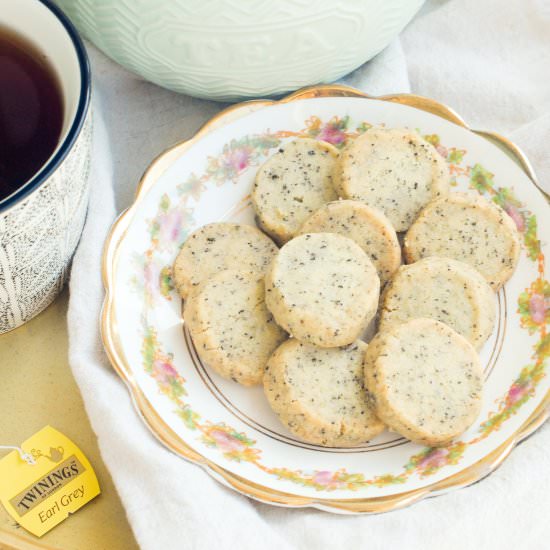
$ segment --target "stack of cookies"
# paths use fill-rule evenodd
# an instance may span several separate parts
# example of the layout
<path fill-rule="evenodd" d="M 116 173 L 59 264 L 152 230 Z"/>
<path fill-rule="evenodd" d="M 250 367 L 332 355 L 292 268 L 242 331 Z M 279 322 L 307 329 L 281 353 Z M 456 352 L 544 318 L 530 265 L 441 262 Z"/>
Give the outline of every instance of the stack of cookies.
<path fill-rule="evenodd" d="M 233 223 L 213 223 L 200 228 L 185 241 L 174 265 L 174 283 L 185 301 L 184 319 L 201 359 L 221 375 L 244 385 L 263 384 L 268 402 L 284 425 L 303 440 L 325 446 L 351 447 L 364 443 L 387 428 L 419 443 L 441 445 L 465 431 L 479 414 L 482 397 L 482 372 L 478 352 L 492 332 L 495 320 L 495 293 L 511 277 L 519 259 L 519 242 L 515 225 L 504 210 L 476 195 L 450 192 L 450 179 L 446 163 L 432 145 L 410 130 L 373 128 L 354 140 L 341 153 L 330 144 L 306 138 L 284 144 L 258 171 L 251 194 L 259 228 Z M 368 345 L 365 341 L 374 328 L 379 329 Z M 403 253 L 397 233 L 402 233 Z"/>

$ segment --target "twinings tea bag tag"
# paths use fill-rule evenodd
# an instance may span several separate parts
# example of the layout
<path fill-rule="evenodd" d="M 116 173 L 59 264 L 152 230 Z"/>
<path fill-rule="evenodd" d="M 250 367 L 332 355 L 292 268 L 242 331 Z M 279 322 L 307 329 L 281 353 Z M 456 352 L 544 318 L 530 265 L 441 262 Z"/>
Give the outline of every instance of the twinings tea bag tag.
<path fill-rule="evenodd" d="M 95 472 L 83 452 L 67 437 L 50 426 L 47 426 L 22 443 L 21 448 L 11 447 L 15 450 L 0 460 L 0 500 L 10 515 L 25 529 L 39 537 L 46 533 L 99 494 L 100 490 Z"/>

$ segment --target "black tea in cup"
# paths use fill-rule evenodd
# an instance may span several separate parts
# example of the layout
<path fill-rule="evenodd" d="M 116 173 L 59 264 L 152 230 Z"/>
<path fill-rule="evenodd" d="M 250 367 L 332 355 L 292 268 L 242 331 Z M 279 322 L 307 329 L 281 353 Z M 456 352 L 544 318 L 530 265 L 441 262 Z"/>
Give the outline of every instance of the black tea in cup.
<path fill-rule="evenodd" d="M 63 122 L 63 105 L 61 93 L 57 78 L 44 55 L 29 41 L 0 26 L 0 202 L 9 196 L 28 181 L 37 173 L 54 151 L 59 141 Z"/>

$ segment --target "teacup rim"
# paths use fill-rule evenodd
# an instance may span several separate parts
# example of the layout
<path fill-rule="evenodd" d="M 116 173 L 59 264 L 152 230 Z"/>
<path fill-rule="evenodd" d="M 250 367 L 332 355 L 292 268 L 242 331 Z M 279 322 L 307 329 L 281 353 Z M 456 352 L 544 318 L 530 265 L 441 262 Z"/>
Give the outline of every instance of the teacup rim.
<path fill-rule="evenodd" d="M 34 0 L 44 5 L 61 23 L 72 42 L 77 58 L 80 71 L 80 89 L 76 112 L 66 135 L 55 153 L 35 175 L 12 194 L 0 201 L 0 215 L 13 207 L 26 198 L 50 178 L 63 162 L 73 147 L 79 135 L 84 124 L 89 107 L 91 92 L 91 77 L 89 60 L 81 37 L 72 23 L 64 12 L 50 0 Z"/>

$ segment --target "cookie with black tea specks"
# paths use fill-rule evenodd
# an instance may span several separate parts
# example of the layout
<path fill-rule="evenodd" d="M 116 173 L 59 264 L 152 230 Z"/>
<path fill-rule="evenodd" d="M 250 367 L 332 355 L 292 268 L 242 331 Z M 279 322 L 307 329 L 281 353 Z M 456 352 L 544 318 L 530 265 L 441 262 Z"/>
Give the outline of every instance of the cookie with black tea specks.
<path fill-rule="evenodd" d="M 263 274 L 279 249 L 271 239 L 255 227 L 250 225 L 226 222 L 215 222 L 200 227 L 189 236 L 183 245 L 174 263 L 173 270 L 173 278 L 175 286 L 182 298 L 186 298 L 194 287 L 215 273 L 228 269 L 234 269 Z"/>
<path fill-rule="evenodd" d="M 271 354 L 287 337 L 286 333 L 275 323 L 271 314 L 266 308 L 264 300 L 265 295 L 263 277 L 252 273 L 227 270 L 214 275 L 199 285 L 187 300 L 184 311 L 184 320 L 193 340 L 197 353 L 202 360 L 222 376 L 247 386 L 261 384 L 266 363 Z"/>
<path fill-rule="evenodd" d="M 364 367 L 366 384 L 373 396 L 376 414 L 390 429 L 415 442 L 433 446 L 441 445 L 460 435 L 475 421 L 481 410 L 483 382 L 480 360 L 473 346 L 463 337 L 446 325 L 431 319 L 419 318 L 391 327 L 388 331 L 378 333 L 370 343 L 365 356 Z"/>
<path fill-rule="evenodd" d="M 330 144 L 308 138 L 301 138 L 285 144 L 259 168 L 253 185 L 252 200 L 259 226 L 281 245 L 294 237 L 302 224 L 312 213 L 324 204 L 338 198 L 333 183 L 334 166 L 338 155 L 338 150 Z"/>
<path fill-rule="evenodd" d="M 332 447 L 352 447 L 364 443 L 383 431 L 384 425 L 374 414 L 363 380 L 363 359 L 367 346 L 364 342 L 358 341 L 346 347 L 325 349 L 290 339 L 277 348 L 269 360 L 264 377 L 264 390 L 269 403 L 282 422 L 291 432 L 307 442 Z"/>
<path fill-rule="evenodd" d="M 447 197 L 438 199 L 429 204 L 421 213 L 406 235 L 404 241 L 404 255 L 407 263 L 412 263 L 426 257 L 435 256 L 452 258 L 470 265 L 483 275 L 494 291 L 498 291 L 512 276 L 519 260 L 520 244 L 517 228 L 513 220 L 502 208 L 478 195 L 471 193 L 452 193 Z"/>
<path fill-rule="evenodd" d="M 382 285 L 386 282 L 401 264 L 401 250 L 396 233 L 390 222 L 382 212 L 361 202 L 348 200 L 341 200 L 326 204 L 309 217 L 300 229 L 299 234 L 323 232 L 336 233 L 352 239 L 365 251 L 377 269 Z"/>
<path fill-rule="evenodd" d="M 380 282 L 376 269 L 366 253 L 352 239 L 333 233 L 308 233 L 294 238 L 281 248 L 266 274 L 266 303 L 279 325 L 299 340 L 323 347 L 335 347 L 350 344 L 356 340 L 374 316 L 378 305 Z"/>
<path fill-rule="evenodd" d="M 467 339 L 479 350 L 492 333 L 495 321 L 495 310 L 496 302 L 494 292 L 482 275 L 470 265 L 449 258 L 429 257 L 412 264 L 401 266 L 385 289 L 381 299 L 381 307 L 379 328 L 382 332 L 394 325 L 419 317 L 435 319 L 448 325 Z"/>
<path fill-rule="evenodd" d="M 341 197 L 359 201 L 382 211 L 390 221 L 397 232 L 406 231 L 416 218 L 422 208 L 435 198 L 448 194 L 450 182 L 449 170 L 445 161 L 435 148 L 417 133 L 406 129 L 388 129 L 376 127 L 370 129 L 349 144 L 342 152 L 335 168 L 335 186 Z"/>

